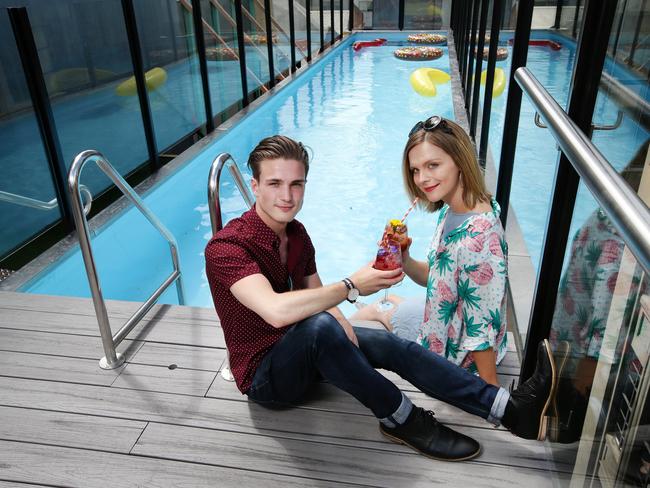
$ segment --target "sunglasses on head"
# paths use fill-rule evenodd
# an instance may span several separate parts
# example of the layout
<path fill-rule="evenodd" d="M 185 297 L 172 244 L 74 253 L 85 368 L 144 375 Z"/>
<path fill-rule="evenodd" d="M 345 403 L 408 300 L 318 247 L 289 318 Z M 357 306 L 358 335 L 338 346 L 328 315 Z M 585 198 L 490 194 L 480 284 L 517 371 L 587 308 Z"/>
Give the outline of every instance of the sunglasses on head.
<path fill-rule="evenodd" d="M 424 121 L 420 121 L 415 124 L 409 133 L 409 137 L 418 131 L 421 130 L 428 132 L 432 131 L 439 127 L 447 134 L 451 134 L 453 133 L 447 122 L 443 117 L 436 115 L 430 117 Z"/>

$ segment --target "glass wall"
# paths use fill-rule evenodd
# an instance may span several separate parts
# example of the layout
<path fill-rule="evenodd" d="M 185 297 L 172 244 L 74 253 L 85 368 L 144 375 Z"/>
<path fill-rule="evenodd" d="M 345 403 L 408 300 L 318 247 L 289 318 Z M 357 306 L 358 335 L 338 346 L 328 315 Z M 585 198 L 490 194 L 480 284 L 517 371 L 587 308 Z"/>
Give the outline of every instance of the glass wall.
<path fill-rule="evenodd" d="M 145 76 L 148 80 L 148 95 L 158 147 L 162 149 L 169 147 L 204 124 L 206 120 L 201 81 L 192 20 L 191 5 L 188 0 L 140 0 L 134 3 L 141 45 Z M 133 102 L 137 104 L 137 99 L 132 97 Z M 159 14 L 152 15 L 153 11 Z"/>
<path fill-rule="evenodd" d="M 404 25 L 404 29 L 424 30 L 441 29 L 444 25 L 448 25 L 449 12 L 445 12 L 443 8 L 443 0 L 405 0 Z M 447 23 L 443 20 L 446 15 Z"/>
<path fill-rule="evenodd" d="M 0 256 L 6 255 L 25 241 L 58 221 L 61 217 L 54 187 L 29 96 L 20 61 L 16 48 L 7 12 L 3 9 L 0 13 L 0 39 L 4 48 L 0 49 L 0 146 L 2 150 L 0 154 L 0 242 Z M 39 202 L 33 202 L 25 199 L 31 199 Z"/>
<path fill-rule="evenodd" d="M 212 111 L 214 116 L 221 114 L 229 108 L 241 102 L 243 96 L 241 76 L 239 65 L 239 59 L 234 8 L 234 2 L 223 2 L 215 0 L 201 0 L 201 12 L 205 21 L 203 25 L 206 54 Z"/>

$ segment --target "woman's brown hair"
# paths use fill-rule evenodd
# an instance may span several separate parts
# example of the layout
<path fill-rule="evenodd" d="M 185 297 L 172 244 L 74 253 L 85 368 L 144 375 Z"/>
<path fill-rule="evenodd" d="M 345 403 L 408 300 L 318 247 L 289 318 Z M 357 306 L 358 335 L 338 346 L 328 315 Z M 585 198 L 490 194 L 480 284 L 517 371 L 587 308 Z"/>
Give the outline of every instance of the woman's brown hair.
<path fill-rule="evenodd" d="M 430 212 L 436 211 L 444 205 L 444 201 L 429 202 L 424 192 L 417 187 L 414 181 L 410 166 L 409 153 L 414 147 L 424 142 L 437 146 L 450 156 L 460 171 L 461 176 L 460 180 L 463 187 L 463 201 L 468 208 L 473 208 L 480 202 L 490 201 L 492 195 L 487 191 L 482 173 L 477 160 L 474 147 L 467 133 L 457 124 L 444 118 L 437 127 L 427 130 L 422 127 L 411 134 L 404 149 L 402 170 L 405 187 L 410 199 L 419 198 L 418 206 Z"/>

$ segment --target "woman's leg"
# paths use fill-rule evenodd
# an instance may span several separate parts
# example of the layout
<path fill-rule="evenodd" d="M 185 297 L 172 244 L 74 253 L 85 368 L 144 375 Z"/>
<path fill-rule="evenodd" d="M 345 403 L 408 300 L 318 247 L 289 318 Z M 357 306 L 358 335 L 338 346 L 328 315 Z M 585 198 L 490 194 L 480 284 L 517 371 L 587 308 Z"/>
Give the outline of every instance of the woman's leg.
<path fill-rule="evenodd" d="M 364 320 L 380 322 L 389 332 L 392 332 L 393 327 L 391 322 L 392 318 L 400 303 L 404 302 L 404 298 L 394 295 L 389 295 L 387 300 L 395 305 L 391 309 L 384 311 L 380 311 L 378 305 L 382 300 L 377 301 L 371 305 L 364 306 L 356 311 L 349 319 L 352 320 Z"/>

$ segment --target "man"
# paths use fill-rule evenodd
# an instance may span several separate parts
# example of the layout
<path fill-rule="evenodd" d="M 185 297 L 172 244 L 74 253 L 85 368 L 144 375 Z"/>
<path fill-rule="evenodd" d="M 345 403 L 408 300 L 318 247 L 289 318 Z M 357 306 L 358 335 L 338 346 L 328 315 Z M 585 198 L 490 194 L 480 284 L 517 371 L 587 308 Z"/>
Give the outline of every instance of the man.
<path fill-rule="evenodd" d="M 426 393 L 498 425 L 502 423 L 516 435 L 526 438 L 544 438 L 545 416 L 555 386 L 555 371 L 547 340 L 539 345 L 537 372 L 513 393 L 489 384 L 415 343 L 401 339 L 385 331 L 351 326 L 335 306 L 345 299 L 354 302 L 359 295 L 368 295 L 397 283 L 403 279 L 402 270 L 382 271 L 366 266 L 339 282 L 323 286 L 316 269 L 314 248 L 304 227 L 294 218 L 302 207 L 309 162 L 303 145 L 281 135 L 263 139 L 250 155 L 248 163 L 253 175 L 251 186 L 256 199 L 255 207 L 227 224 L 207 245 L 205 254 L 207 275 L 230 355 L 230 366 L 239 389 L 252 400 L 267 406 L 297 404 L 311 384 L 321 377 L 354 396 L 379 419 L 381 432 L 393 441 L 408 445 L 426 456 L 442 460 L 465 460 L 477 456 L 481 450 L 478 442 L 439 423 L 430 412 L 415 406 L 398 388 L 374 368 L 394 371 Z"/>

